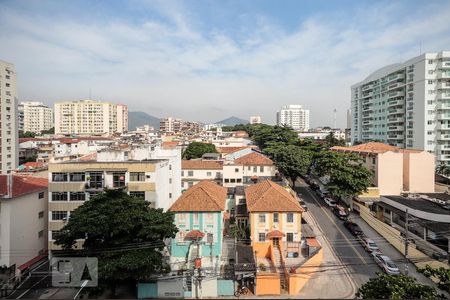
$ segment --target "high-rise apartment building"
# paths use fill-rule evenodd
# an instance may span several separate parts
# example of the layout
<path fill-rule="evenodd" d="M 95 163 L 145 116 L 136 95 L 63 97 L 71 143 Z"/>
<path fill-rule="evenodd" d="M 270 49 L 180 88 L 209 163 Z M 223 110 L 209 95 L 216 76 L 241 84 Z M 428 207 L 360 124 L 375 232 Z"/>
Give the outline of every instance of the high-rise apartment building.
<path fill-rule="evenodd" d="M 31 101 L 28 101 L 19 103 L 19 129 L 25 132 L 29 132 L 40 133 L 41 131 L 51 129 L 53 126 L 53 109 L 45 105 L 41 102 Z M 22 121 L 24 124 L 20 125 Z"/>
<path fill-rule="evenodd" d="M 124 104 L 118 104 L 117 107 L 117 132 L 121 133 L 129 131 L 128 130 L 128 106 Z"/>
<path fill-rule="evenodd" d="M 436 155 L 437 161 L 450 162 L 450 50 L 437 53 L 425 53 L 402 63 L 395 64 L 384 67 L 376 71 L 360 82 L 351 87 L 351 101 L 352 117 L 351 142 L 366 142 L 374 140 L 382 141 L 391 145 L 403 148 L 423 149 Z"/>
<path fill-rule="evenodd" d="M 172 133 L 176 133 L 181 131 L 183 121 L 180 119 L 175 118 L 171 117 L 166 117 L 168 118 L 162 118 L 160 121 L 160 130 L 161 132 Z"/>
<path fill-rule="evenodd" d="M 309 120 L 309 110 L 303 109 L 302 105 L 283 105 L 278 113 L 277 111 L 277 125 L 284 125 L 289 126 L 295 130 L 308 131 L 310 127 Z"/>
<path fill-rule="evenodd" d="M 117 111 L 117 105 L 109 102 L 105 102 L 90 100 L 80 100 L 78 101 L 70 101 L 58 102 L 54 104 L 55 122 L 55 134 L 64 134 L 68 135 L 72 134 L 81 135 L 104 134 L 112 134 L 123 131 L 118 130 Z"/>
<path fill-rule="evenodd" d="M 0 174 L 8 174 L 18 166 L 18 133 L 17 100 L 16 77 L 15 69 L 13 64 L 4 61 L 0 61 Z"/>

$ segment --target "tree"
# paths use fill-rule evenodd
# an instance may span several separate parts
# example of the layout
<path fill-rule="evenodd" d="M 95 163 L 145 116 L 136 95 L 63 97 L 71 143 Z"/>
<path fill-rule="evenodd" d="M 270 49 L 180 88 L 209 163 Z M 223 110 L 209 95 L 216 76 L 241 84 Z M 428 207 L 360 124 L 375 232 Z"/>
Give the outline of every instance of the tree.
<path fill-rule="evenodd" d="M 439 288 L 448 292 L 450 292 L 450 269 L 446 269 L 442 267 L 438 268 L 432 268 L 432 267 L 428 265 L 427 264 L 425 268 L 418 269 L 418 271 L 428 277 L 434 277 L 438 279 L 438 283 L 437 284 Z"/>
<path fill-rule="evenodd" d="M 190 160 L 188 159 L 200 158 L 206 153 L 217 153 L 217 151 L 214 145 L 209 143 L 195 142 L 191 142 L 186 149 L 183 154 L 183 158 Z"/>
<path fill-rule="evenodd" d="M 54 127 L 50 128 L 51 129 L 41 131 L 41 135 L 48 134 L 54 134 L 55 132 L 55 128 Z"/>
<path fill-rule="evenodd" d="M 93 256 L 98 257 L 98 269 L 99 279 L 115 291 L 116 283 L 127 280 L 145 280 L 153 275 L 166 273 L 170 270 L 170 266 L 164 262 L 162 251 L 164 247 L 164 239 L 175 237 L 177 229 L 173 222 L 174 218 L 173 214 L 159 209 L 150 208 L 148 203 L 143 199 L 130 196 L 122 190 L 106 190 L 104 193 L 97 195 L 72 212 L 69 220 L 56 237 L 55 243 L 62 246 L 64 250 L 72 249 L 77 239 L 85 239 L 80 255 Z"/>
<path fill-rule="evenodd" d="M 292 187 L 295 187 L 295 183 L 298 177 L 302 176 L 307 174 L 311 165 L 313 156 L 312 152 L 303 149 L 297 146 L 293 145 L 285 145 L 272 142 L 266 148 L 265 153 L 269 155 L 273 160 L 275 165 L 280 172 L 287 178 L 291 179 L 292 183 Z"/>
<path fill-rule="evenodd" d="M 403 275 L 397 275 L 397 276 L 378 273 L 376 277 L 371 279 L 360 287 L 357 296 L 363 299 L 435 299 L 440 297 L 434 288 L 430 286 L 417 283 L 415 278 Z"/>
<path fill-rule="evenodd" d="M 367 190 L 370 185 L 372 174 L 362 163 L 362 158 L 357 155 L 350 153 L 345 153 L 334 151 L 322 151 L 315 160 L 314 164 L 315 170 L 319 176 L 324 176 L 328 175 L 330 179 L 327 185 L 326 184 L 328 190 L 332 195 L 340 197 L 351 197 Z"/>
<path fill-rule="evenodd" d="M 33 132 L 26 131 L 28 132 L 19 131 L 19 138 L 33 138 L 37 135 Z"/>
<path fill-rule="evenodd" d="M 263 124 L 256 124 L 259 126 L 252 126 L 249 134 L 252 138 L 252 139 L 258 146 L 263 151 L 269 144 L 274 143 L 287 145 L 294 144 L 298 141 L 298 137 L 297 133 L 288 127 L 282 126 L 271 126 Z"/>
<path fill-rule="evenodd" d="M 334 146 L 345 146 L 345 141 L 341 139 L 337 139 L 334 134 L 335 133 L 331 131 L 326 137 L 325 140 L 327 147 L 330 148 Z"/>

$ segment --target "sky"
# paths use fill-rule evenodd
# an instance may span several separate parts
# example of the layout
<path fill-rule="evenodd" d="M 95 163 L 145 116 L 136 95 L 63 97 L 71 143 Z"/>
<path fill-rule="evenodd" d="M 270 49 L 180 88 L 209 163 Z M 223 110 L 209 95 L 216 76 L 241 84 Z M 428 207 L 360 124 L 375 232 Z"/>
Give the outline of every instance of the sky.
<path fill-rule="evenodd" d="M 14 63 L 17 71 L 19 101 L 36 100 L 51 105 L 56 101 L 85 99 L 89 98 L 127 104 L 130 111 L 142 111 L 157 117 L 172 116 L 194 121 L 213 122 L 232 116 L 248 119 L 252 115 L 261 115 L 263 123 L 274 124 L 276 111 L 284 104 L 301 104 L 310 111 L 311 126 L 333 126 L 333 110 L 337 109 L 337 126 L 345 127 L 347 110 L 350 106 L 350 87 L 381 67 L 417 56 L 422 52 L 435 52 L 450 49 L 450 1 L 413 1 L 372 1 L 356 0 L 276 1 L 254 0 L 218 1 L 202 0 L 168 1 L 107 0 L 102 1 L 68 0 L 39 1 L 1 0 L 0 5 L 0 59 Z"/>

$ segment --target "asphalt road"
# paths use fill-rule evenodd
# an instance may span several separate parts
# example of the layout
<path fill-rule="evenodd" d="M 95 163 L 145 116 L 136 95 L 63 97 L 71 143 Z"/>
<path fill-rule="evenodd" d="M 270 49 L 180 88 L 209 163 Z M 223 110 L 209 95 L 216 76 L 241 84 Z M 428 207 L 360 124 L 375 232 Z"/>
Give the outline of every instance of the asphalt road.
<path fill-rule="evenodd" d="M 49 266 L 48 260 L 33 268 L 32 270 L 27 278 L 23 279 L 22 283 L 6 298 L 11 299 L 36 298 L 43 294 L 48 287 L 51 286 L 51 277 L 48 272 Z"/>
<path fill-rule="evenodd" d="M 326 239 L 328 240 L 336 254 L 342 262 L 342 264 L 346 265 L 350 275 L 359 287 L 381 270 L 352 234 L 343 226 L 343 221 L 339 220 L 332 212 L 322 199 L 321 199 L 301 180 L 297 185 L 296 190 L 300 197 L 307 204 L 308 210 L 314 217 L 319 225 Z"/>

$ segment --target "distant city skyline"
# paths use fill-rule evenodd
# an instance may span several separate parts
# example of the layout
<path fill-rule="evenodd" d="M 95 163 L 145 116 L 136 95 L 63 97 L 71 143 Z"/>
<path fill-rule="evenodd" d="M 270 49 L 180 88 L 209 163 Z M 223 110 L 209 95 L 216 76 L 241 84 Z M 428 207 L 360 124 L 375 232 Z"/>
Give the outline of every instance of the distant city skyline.
<path fill-rule="evenodd" d="M 170 116 L 208 123 L 234 116 L 246 119 L 253 115 L 260 115 L 266 124 L 275 124 L 275 113 L 282 104 L 301 103 L 311 111 L 311 126 L 333 126 L 333 110 L 337 107 L 337 127 L 345 128 L 347 110 L 350 106 L 350 86 L 379 68 L 393 63 L 402 62 L 423 52 L 435 52 L 447 49 L 450 42 L 450 1 L 428 1 L 425 6 L 422 1 L 284 1 L 280 3 L 272 1 L 247 2 L 243 1 L 216 2 L 208 1 L 100 1 L 95 3 L 87 1 L 6 1 L 0 2 L 0 34 L 6 42 L 0 44 L 0 59 L 13 63 L 17 72 L 19 101 L 36 100 L 52 106 L 55 101 L 93 99 L 127 104 L 130 111 L 142 111 L 160 118 Z"/>

